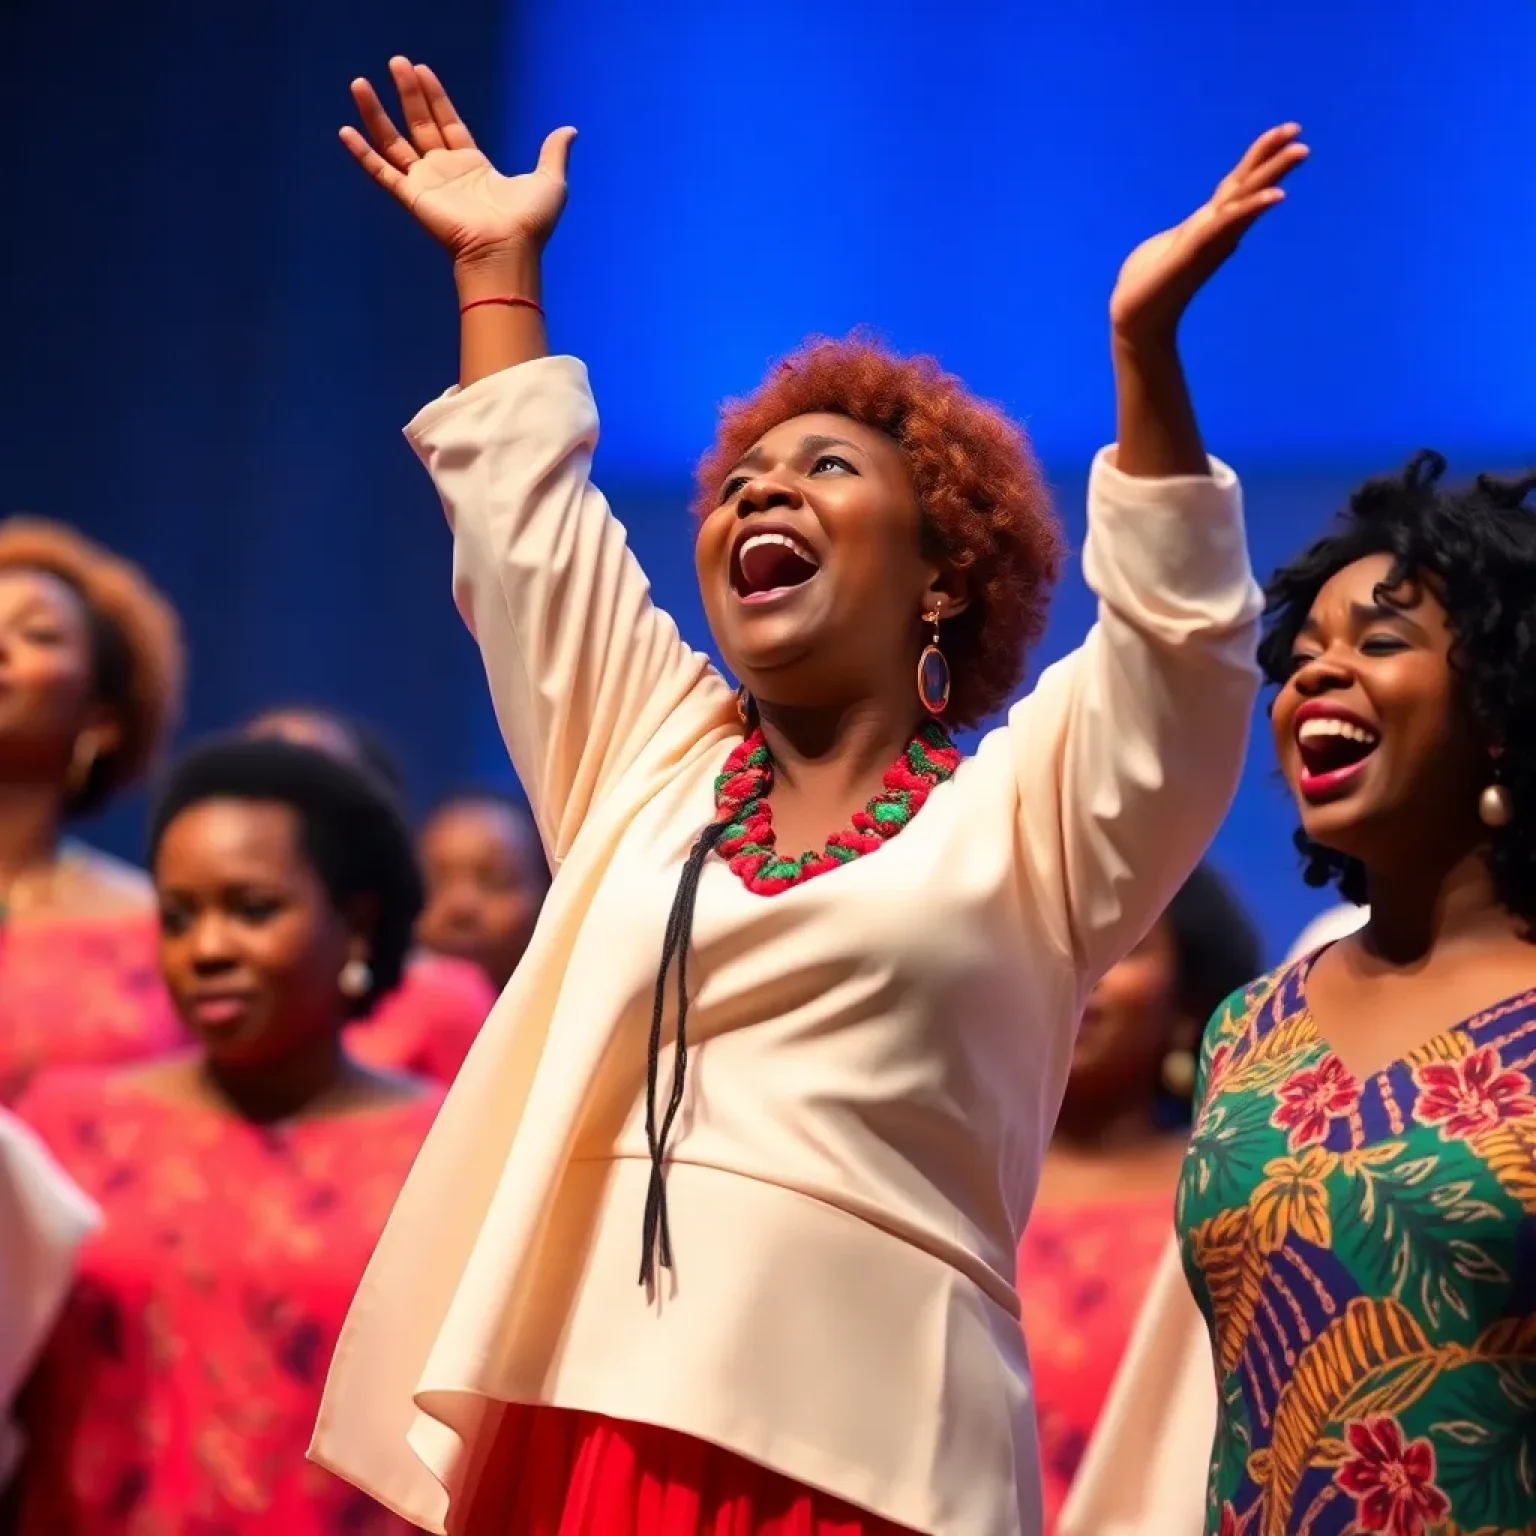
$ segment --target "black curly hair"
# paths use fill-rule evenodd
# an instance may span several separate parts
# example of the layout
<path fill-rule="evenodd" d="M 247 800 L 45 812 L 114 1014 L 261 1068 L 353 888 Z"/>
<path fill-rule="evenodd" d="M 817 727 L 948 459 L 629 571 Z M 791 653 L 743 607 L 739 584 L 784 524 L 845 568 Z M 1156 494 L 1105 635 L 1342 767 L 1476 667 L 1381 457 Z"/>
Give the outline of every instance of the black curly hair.
<path fill-rule="evenodd" d="M 236 736 L 217 737 L 193 748 L 172 768 L 160 790 L 152 820 L 150 846 L 151 868 L 169 825 L 187 808 L 214 799 L 274 802 L 289 806 L 300 820 L 302 849 L 338 911 L 357 896 L 371 896 L 377 904 L 368 959 L 373 985 L 363 997 L 349 1000 L 351 1017 L 363 1017 L 400 984 L 423 899 L 423 887 L 410 832 L 393 798 L 370 771 L 343 761 L 326 751 L 276 738 Z"/>
<path fill-rule="evenodd" d="M 1529 921 L 1536 918 L 1536 517 L 1526 503 L 1536 485 L 1536 472 L 1509 479 L 1483 473 L 1467 486 L 1442 486 L 1447 460 L 1430 449 L 1419 452 L 1398 475 L 1371 479 L 1354 491 L 1335 529 L 1274 575 L 1266 590 L 1266 623 L 1258 658 L 1267 680 L 1278 687 L 1291 675 L 1294 643 L 1322 586 L 1340 570 L 1366 557 L 1388 555 L 1393 564 L 1376 593 L 1382 599 L 1426 583 L 1445 611 L 1452 636 L 1450 659 L 1463 709 L 1488 750 L 1499 750 L 1498 773 L 1517 810 L 1512 822 L 1492 832 L 1489 863 L 1497 894 L 1508 910 Z M 1304 878 L 1310 886 L 1335 885 L 1346 899 L 1361 905 L 1368 899 L 1365 869 L 1359 861 L 1319 845 L 1298 830 L 1294 839 L 1304 861 Z"/>

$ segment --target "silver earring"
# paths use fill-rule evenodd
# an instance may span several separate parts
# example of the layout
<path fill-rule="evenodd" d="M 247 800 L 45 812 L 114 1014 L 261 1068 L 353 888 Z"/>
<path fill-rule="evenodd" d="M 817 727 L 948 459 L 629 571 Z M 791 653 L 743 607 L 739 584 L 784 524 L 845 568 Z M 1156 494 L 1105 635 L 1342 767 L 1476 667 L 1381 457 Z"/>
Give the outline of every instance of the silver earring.
<path fill-rule="evenodd" d="M 348 959 L 339 973 L 338 984 L 342 993 L 349 998 L 358 999 L 366 996 L 372 988 L 374 979 L 371 968 L 366 961 L 359 958 Z"/>
<path fill-rule="evenodd" d="M 1478 803 L 1478 815 L 1483 824 L 1492 829 L 1504 828 L 1513 820 L 1513 805 L 1508 791 L 1502 784 L 1491 783 L 1482 790 Z"/>

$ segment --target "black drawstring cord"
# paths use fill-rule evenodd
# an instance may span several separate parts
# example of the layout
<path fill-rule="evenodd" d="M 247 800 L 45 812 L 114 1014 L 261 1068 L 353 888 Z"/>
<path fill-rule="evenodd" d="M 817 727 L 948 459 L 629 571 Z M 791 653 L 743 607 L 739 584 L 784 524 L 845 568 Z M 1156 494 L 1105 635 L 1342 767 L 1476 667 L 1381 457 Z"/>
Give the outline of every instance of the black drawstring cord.
<path fill-rule="evenodd" d="M 654 1281 L 656 1259 L 664 1269 L 673 1267 L 664 1178 L 664 1158 L 666 1143 L 683 1099 L 687 1059 L 686 1020 L 688 1004 L 686 968 L 698 888 L 706 859 L 727 831 L 728 823 L 715 821 L 698 836 L 685 863 L 667 922 L 660 970 L 657 978 L 647 1056 L 646 1130 L 651 1166 L 643 1223 L 643 1245 L 639 1283 L 647 1287 Z M 677 962 L 677 1015 L 672 1090 L 658 1134 L 656 1118 L 656 1101 L 667 979 L 674 957 Z"/>

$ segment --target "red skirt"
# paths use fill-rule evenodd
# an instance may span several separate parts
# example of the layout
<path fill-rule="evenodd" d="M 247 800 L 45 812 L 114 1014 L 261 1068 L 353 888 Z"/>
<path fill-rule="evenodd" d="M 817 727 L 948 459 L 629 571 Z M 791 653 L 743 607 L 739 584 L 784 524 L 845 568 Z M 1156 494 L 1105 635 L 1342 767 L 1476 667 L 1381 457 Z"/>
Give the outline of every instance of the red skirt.
<path fill-rule="evenodd" d="M 912 1536 L 899 1526 L 715 1446 L 671 1430 L 565 1409 L 512 1405 L 506 1411 L 492 1452 L 476 1484 L 469 1517 L 460 1529 L 475 1536 Z"/>

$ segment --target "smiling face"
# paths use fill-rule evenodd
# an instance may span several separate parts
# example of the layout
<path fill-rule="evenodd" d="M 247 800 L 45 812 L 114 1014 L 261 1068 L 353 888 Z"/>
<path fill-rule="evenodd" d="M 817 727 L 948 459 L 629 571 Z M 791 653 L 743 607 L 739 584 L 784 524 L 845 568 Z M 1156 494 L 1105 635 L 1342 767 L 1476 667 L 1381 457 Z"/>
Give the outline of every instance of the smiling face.
<path fill-rule="evenodd" d="M 299 817 L 290 806 L 274 802 L 214 798 L 188 806 L 166 827 L 156 855 L 155 876 L 161 911 L 160 959 L 163 976 L 181 1019 L 210 1056 L 230 1062 L 270 1063 L 341 1028 L 348 1010 L 337 979 L 348 958 L 365 956 L 365 946 L 336 908 L 302 848 Z"/>
<path fill-rule="evenodd" d="M 89 617 L 80 595 L 68 583 L 48 572 L 20 568 L 0 570 L 0 761 L 8 776 L 66 774 L 78 736 L 86 729 L 107 730 L 93 703 L 94 668 Z"/>
<path fill-rule="evenodd" d="M 954 580 L 925 549 L 922 519 L 900 447 L 882 432 L 840 415 L 817 413 L 790 418 L 764 433 L 720 486 L 718 505 L 703 518 L 696 544 L 696 568 L 711 630 L 730 668 L 758 700 L 791 707 L 839 705 L 913 688 L 913 667 L 927 636 L 920 616 L 938 600 L 947 616 L 961 607 Z"/>
<path fill-rule="evenodd" d="M 1389 866 L 1429 839 L 1473 846 L 1481 837 L 1476 810 L 1479 791 L 1488 782 L 1488 758 L 1459 705 L 1450 658 L 1453 638 L 1444 610 L 1427 583 L 1383 591 L 1393 563 L 1384 553 L 1361 559 L 1341 569 L 1321 587 L 1294 644 L 1293 671 L 1276 698 L 1271 717 L 1277 756 L 1300 810 L 1304 831 L 1314 842 L 1379 868 Z"/>
<path fill-rule="evenodd" d="M 420 838 L 420 855 L 428 895 L 417 928 L 418 939 L 429 949 L 476 963 L 498 990 L 506 985 L 529 943 L 549 881 L 538 837 L 528 817 L 507 805 L 491 801 L 461 801 L 442 808 L 428 822 Z"/>

